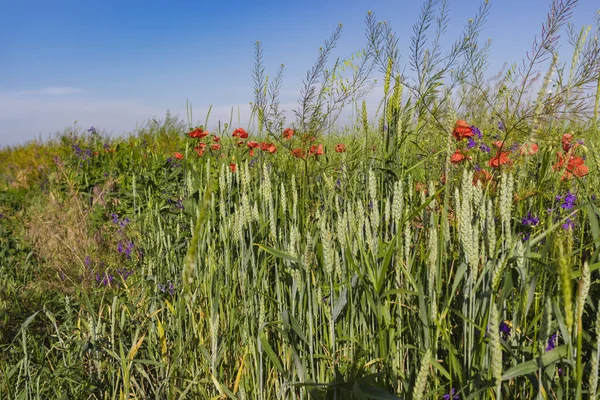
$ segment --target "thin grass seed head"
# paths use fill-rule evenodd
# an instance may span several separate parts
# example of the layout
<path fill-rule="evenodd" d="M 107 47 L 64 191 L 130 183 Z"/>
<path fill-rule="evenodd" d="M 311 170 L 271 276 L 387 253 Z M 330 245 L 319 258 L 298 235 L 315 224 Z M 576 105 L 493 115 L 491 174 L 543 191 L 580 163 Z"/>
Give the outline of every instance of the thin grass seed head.
<path fill-rule="evenodd" d="M 292 193 L 292 219 L 294 223 L 297 223 L 297 218 L 298 218 L 297 214 L 298 198 L 298 191 L 296 186 L 296 182 L 295 175 L 292 175 L 291 181 Z"/>
<path fill-rule="evenodd" d="M 408 223 L 404 224 L 404 250 L 405 262 L 408 267 L 410 264 L 411 253 L 412 243 L 412 231 L 411 229 L 412 225 L 411 223 Z M 409 211 L 405 211 L 406 215 Z"/>
<path fill-rule="evenodd" d="M 564 253 L 563 245 L 560 245 L 560 254 L 558 262 L 558 268 L 560 284 L 562 296 L 562 301 L 564 309 L 564 313 L 565 321 L 570 338 L 571 337 L 574 320 L 573 304 L 572 299 L 571 278 L 570 280 L 571 272 L 571 266 L 568 258 Z"/>
<path fill-rule="evenodd" d="M 281 182 L 280 187 L 280 201 L 282 213 L 285 216 L 287 212 L 287 197 L 285 189 L 285 186 L 283 182 Z"/>
<path fill-rule="evenodd" d="M 502 352 L 500 340 L 500 332 L 498 328 L 500 325 L 500 320 L 498 310 L 495 304 L 492 301 L 490 312 L 488 325 L 490 328 L 488 332 L 492 375 L 496 386 L 500 386 L 502 378 Z"/>
<path fill-rule="evenodd" d="M 365 215 L 365 211 L 361 200 L 359 198 L 357 201 L 356 213 L 357 229 L 361 242 L 364 242 L 365 238 L 364 235 Z"/>
<path fill-rule="evenodd" d="M 394 190 L 392 208 L 392 214 L 395 225 L 396 231 L 400 231 L 401 227 L 400 225 L 402 217 L 404 204 L 404 189 L 403 185 L 402 180 L 399 180 L 394 183 Z"/>
<path fill-rule="evenodd" d="M 591 274 L 587 260 L 582 267 L 582 276 L 580 280 L 578 297 L 577 298 L 577 322 L 581 321 L 582 315 L 583 317 L 584 308 L 588 295 L 591 285 Z"/>
<path fill-rule="evenodd" d="M 595 329 L 596 339 L 599 345 L 598 349 L 600 352 L 600 301 L 599 301 L 596 308 L 597 312 L 596 314 Z"/>
<path fill-rule="evenodd" d="M 488 249 L 488 258 L 493 260 L 496 256 L 496 243 L 497 239 L 496 235 L 495 218 L 495 212 L 492 200 L 488 199 L 487 203 L 486 220 L 486 229 Z"/>
<path fill-rule="evenodd" d="M 431 349 L 427 349 L 423 355 L 421 360 L 421 364 L 416 378 L 415 383 L 412 394 L 412 400 L 422 400 L 427 384 L 427 378 L 429 373 L 429 369 L 431 354 Z"/>
<path fill-rule="evenodd" d="M 342 214 L 338 214 L 336 220 L 336 238 L 342 250 L 342 252 L 345 247 L 346 243 L 346 237 L 347 225 L 346 221 L 347 217 L 347 211 Z"/>
<path fill-rule="evenodd" d="M 598 380 L 598 364 L 599 366 L 598 359 L 598 350 L 592 351 L 592 355 L 590 361 L 591 368 L 591 372 L 588 378 L 589 394 L 590 399 L 596 398 L 597 394 Z"/>
<path fill-rule="evenodd" d="M 544 312 L 541 325 L 538 334 L 538 350 L 540 354 L 543 354 L 546 350 L 547 345 L 550 334 L 552 319 L 552 307 L 551 300 L 547 297 L 544 306 Z"/>
<path fill-rule="evenodd" d="M 389 197 L 386 197 L 384 207 L 384 224 L 387 230 L 388 229 L 389 229 L 391 217 L 391 202 Z"/>

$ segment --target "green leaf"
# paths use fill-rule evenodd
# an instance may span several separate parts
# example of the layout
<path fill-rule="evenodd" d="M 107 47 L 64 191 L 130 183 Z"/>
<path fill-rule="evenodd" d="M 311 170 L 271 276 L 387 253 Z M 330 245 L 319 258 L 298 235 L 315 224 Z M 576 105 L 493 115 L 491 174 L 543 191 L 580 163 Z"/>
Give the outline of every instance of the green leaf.
<path fill-rule="evenodd" d="M 339 296 L 336 300 L 334 306 L 332 317 L 334 321 L 335 322 L 346 305 L 347 303 L 347 288 L 348 287 L 344 286 L 341 291 L 340 295 Z"/>
<path fill-rule="evenodd" d="M 600 241 L 597 240 L 600 239 L 600 225 L 598 221 L 597 212 L 596 214 L 597 208 L 593 204 L 589 203 L 587 206 L 587 212 L 589 220 L 592 233 L 592 236 L 595 240 L 595 245 L 596 251 L 600 251 Z"/>
<path fill-rule="evenodd" d="M 521 363 L 510 369 L 502 376 L 502 380 L 507 380 L 536 372 L 540 367 L 542 368 L 555 363 L 561 359 L 566 357 L 568 350 L 566 345 L 562 345 L 546 353 L 541 357 Z"/>
<path fill-rule="evenodd" d="M 353 387 L 353 391 L 354 395 L 360 399 L 379 400 L 400 400 L 400 398 L 390 393 L 382 388 L 376 386 L 371 383 L 373 379 L 373 375 L 369 375 L 359 379 L 354 383 Z"/>
<path fill-rule="evenodd" d="M 284 325 L 287 329 L 291 328 L 299 337 L 302 341 L 308 344 L 308 341 L 297 320 L 287 309 L 282 312 L 282 318 Z"/>
<path fill-rule="evenodd" d="M 284 372 L 283 366 L 277 356 L 273 349 L 269 343 L 265 335 L 264 330 L 259 331 L 259 338 L 262 349 L 266 354 L 276 368 L 282 373 Z"/>
<path fill-rule="evenodd" d="M 273 248 L 263 245 L 254 242 L 254 246 L 258 247 L 260 249 L 265 251 L 274 256 L 288 261 L 293 262 L 299 265 L 301 264 L 301 260 L 300 259 L 289 254 Z"/>

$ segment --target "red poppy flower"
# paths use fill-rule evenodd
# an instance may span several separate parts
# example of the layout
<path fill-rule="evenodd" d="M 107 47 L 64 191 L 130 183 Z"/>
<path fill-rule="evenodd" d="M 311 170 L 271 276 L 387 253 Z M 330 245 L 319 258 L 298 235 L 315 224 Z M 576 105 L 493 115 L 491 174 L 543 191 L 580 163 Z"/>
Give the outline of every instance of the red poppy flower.
<path fill-rule="evenodd" d="M 561 141 L 562 143 L 562 147 L 565 153 L 569 151 L 571 148 L 571 141 L 573 137 L 573 134 L 567 133 L 568 134 L 563 134 Z"/>
<path fill-rule="evenodd" d="M 505 152 L 498 152 L 494 157 L 489 160 L 488 165 L 493 168 L 498 168 L 501 166 L 511 162 L 511 161 L 508 156 L 509 153 Z"/>
<path fill-rule="evenodd" d="M 260 146 L 258 142 L 254 141 L 248 141 L 246 144 L 249 148 L 254 149 L 252 148 L 256 148 Z"/>
<path fill-rule="evenodd" d="M 339 144 L 335 146 L 335 151 L 339 153 L 342 153 L 346 151 L 346 147 L 345 144 Z"/>
<path fill-rule="evenodd" d="M 310 148 L 310 154 L 312 155 L 314 154 L 315 156 L 324 154 L 323 149 L 323 145 L 321 144 L 317 145 L 312 145 Z"/>
<path fill-rule="evenodd" d="M 265 151 L 266 152 L 272 153 L 272 154 L 276 152 L 276 146 L 272 143 L 266 142 L 262 142 L 260 146 L 261 146 L 261 150 Z"/>
<path fill-rule="evenodd" d="M 450 162 L 454 164 L 458 164 L 460 163 L 466 159 L 471 159 L 471 157 L 467 156 L 465 156 L 460 149 L 457 149 L 452 155 L 450 161 Z"/>
<path fill-rule="evenodd" d="M 199 148 L 196 150 L 198 157 L 201 157 L 204 153 L 205 150 L 203 148 Z"/>
<path fill-rule="evenodd" d="M 248 138 L 248 134 L 246 130 L 242 128 L 236 128 L 233 133 L 233 137 L 238 137 L 243 139 Z"/>
<path fill-rule="evenodd" d="M 238 147 L 241 146 L 242 146 L 246 143 L 243 141 L 239 141 L 236 143 Z"/>
<path fill-rule="evenodd" d="M 488 182 L 493 178 L 491 174 L 486 170 L 482 168 L 478 171 L 475 172 L 473 176 L 473 185 L 476 185 L 478 181 L 480 181 L 484 184 Z"/>
<path fill-rule="evenodd" d="M 504 141 L 497 140 L 492 143 L 492 145 L 499 149 L 501 149 L 504 145 Z"/>
<path fill-rule="evenodd" d="M 467 124 L 465 120 L 457 120 L 455 127 L 452 134 L 456 139 L 457 140 L 462 140 L 462 139 L 474 136 L 474 134 L 472 131 L 471 126 Z"/>
<path fill-rule="evenodd" d="M 220 142 L 220 137 L 216 135 L 213 136 L 213 141 L 217 143 Z"/>
<path fill-rule="evenodd" d="M 194 148 L 194 150 L 204 150 L 206 148 L 207 144 L 202 142 L 198 143 Z"/>
<path fill-rule="evenodd" d="M 532 155 L 536 154 L 539 150 L 539 146 L 535 143 L 526 143 L 521 147 L 520 152 L 521 155 Z"/>
<path fill-rule="evenodd" d="M 287 140 L 290 140 L 294 134 L 294 132 L 291 128 L 288 128 L 284 129 L 282 136 Z"/>
<path fill-rule="evenodd" d="M 232 173 L 235 173 L 236 171 L 236 164 L 234 163 L 230 163 L 229 166 Z"/>
<path fill-rule="evenodd" d="M 575 157 L 571 156 L 566 166 L 565 171 L 561 180 L 570 179 L 574 176 L 579 177 L 583 177 L 589 173 L 589 169 L 584 163 L 585 161 L 580 157 Z M 565 164 L 565 160 L 562 154 L 557 153 L 557 162 L 553 166 L 553 170 L 558 170 L 562 168 Z"/>
<path fill-rule="evenodd" d="M 216 144 L 212 144 L 210 147 L 212 151 L 216 151 L 220 150 L 221 146 L 219 143 L 214 143 Z"/>
<path fill-rule="evenodd" d="M 589 173 L 589 169 L 588 168 L 584 163 L 584 162 L 583 158 L 579 157 L 572 157 L 568 163 L 567 166 L 567 171 L 578 177 L 582 177 L 588 174 Z"/>
<path fill-rule="evenodd" d="M 188 133 L 188 136 L 192 138 L 203 138 L 209 135 L 209 131 L 205 131 L 201 128 L 196 128 L 196 129 Z"/>
<path fill-rule="evenodd" d="M 292 154 L 297 158 L 303 158 L 305 157 L 305 153 L 303 149 L 302 148 L 292 149 Z"/>
<path fill-rule="evenodd" d="M 183 154 L 179 153 L 180 152 L 175 152 L 174 155 L 175 158 L 179 160 L 183 159 L 184 158 Z"/>
<path fill-rule="evenodd" d="M 558 152 L 556 153 L 557 159 L 557 160 L 555 164 L 554 163 L 553 168 L 555 171 L 562 168 L 564 164 L 564 158 L 562 154 Z"/>

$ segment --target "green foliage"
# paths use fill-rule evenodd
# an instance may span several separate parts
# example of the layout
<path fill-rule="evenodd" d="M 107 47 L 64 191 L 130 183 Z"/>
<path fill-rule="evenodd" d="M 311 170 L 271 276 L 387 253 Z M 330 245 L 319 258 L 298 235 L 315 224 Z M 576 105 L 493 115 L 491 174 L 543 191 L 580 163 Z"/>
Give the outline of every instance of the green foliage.
<path fill-rule="evenodd" d="M 487 44 L 480 45 L 478 35 L 489 11 L 487 0 L 448 53 L 439 44 L 448 24 L 448 2 L 427 0 L 415 26 L 409 61 L 417 79 L 402 76 L 398 40 L 389 24 L 368 13 L 366 48 L 327 67 L 341 33 L 340 25 L 322 49 L 303 83 L 293 136 L 281 136 L 286 122 L 278 100 L 284 66 L 271 80 L 265 76 L 260 42 L 256 46 L 254 115 L 259 128 L 246 139 L 234 134 L 230 123 L 209 134 L 167 114 L 164 121 L 152 121 L 128 137 L 110 138 L 100 132 L 71 129 L 47 143 L 32 143 L 0 152 L 0 398 L 166 398 L 345 399 L 444 398 L 582 398 L 597 393 L 600 314 L 597 303 L 600 236 L 597 98 L 584 93 L 599 77 L 597 37 L 571 29 L 574 58 L 565 77 L 557 56 L 557 35 L 577 2 L 554 2 L 543 33 L 522 70 L 511 68 L 496 80 L 485 81 Z M 457 118 L 480 128 L 477 146 L 498 144 L 511 162 L 493 169 L 494 153 L 471 148 L 453 131 Z M 384 95 L 374 120 L 369 118 L 363 95 L 370 89 L 374 70 L 383 75 Z M 344 132 L 333 127 L 337 112 L 350 101 L 357 113 L 353 126 Z M 586 156 L 587 175 L 557 162 L 557 152 L 562 158 Z M 544 75 L 541 94 L 535 92 L 533 80 Z M 435 27 L 433 40 L 426 41 L 430 25 Z M 576 134 L 566 145 L 563 133 Z M 539 145 L 539 152 L 528 152 L 533 142 Z M 456 151 L 470 158 L 452 159 Z M 552 81 L 555 94 L 545 96 Z"/>

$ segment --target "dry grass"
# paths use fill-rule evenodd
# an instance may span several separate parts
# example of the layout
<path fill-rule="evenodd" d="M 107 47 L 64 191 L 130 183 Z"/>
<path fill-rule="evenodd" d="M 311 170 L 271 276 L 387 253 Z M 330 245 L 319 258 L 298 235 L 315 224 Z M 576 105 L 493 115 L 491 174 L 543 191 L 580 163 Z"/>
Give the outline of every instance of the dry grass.
<path fill-rule="evenodd" d="M 93 271 L 86 264 L 86 257 L 95 254 L 101 243 L 101 235 L 91 232 L 89 221 L 87 217 L 93 206 L 80 195 L 73 193 L 62 197 L 54 192 L 49 192 L 45 197 L 45 203 L 31 209 L 25 227 L 27 236 L 37 257 L 42 261 L 43 266 L 42 279 L 57 284 L 64 291 L 68 292 L 75 282 L 85 283 L 93 278 Z"/>

